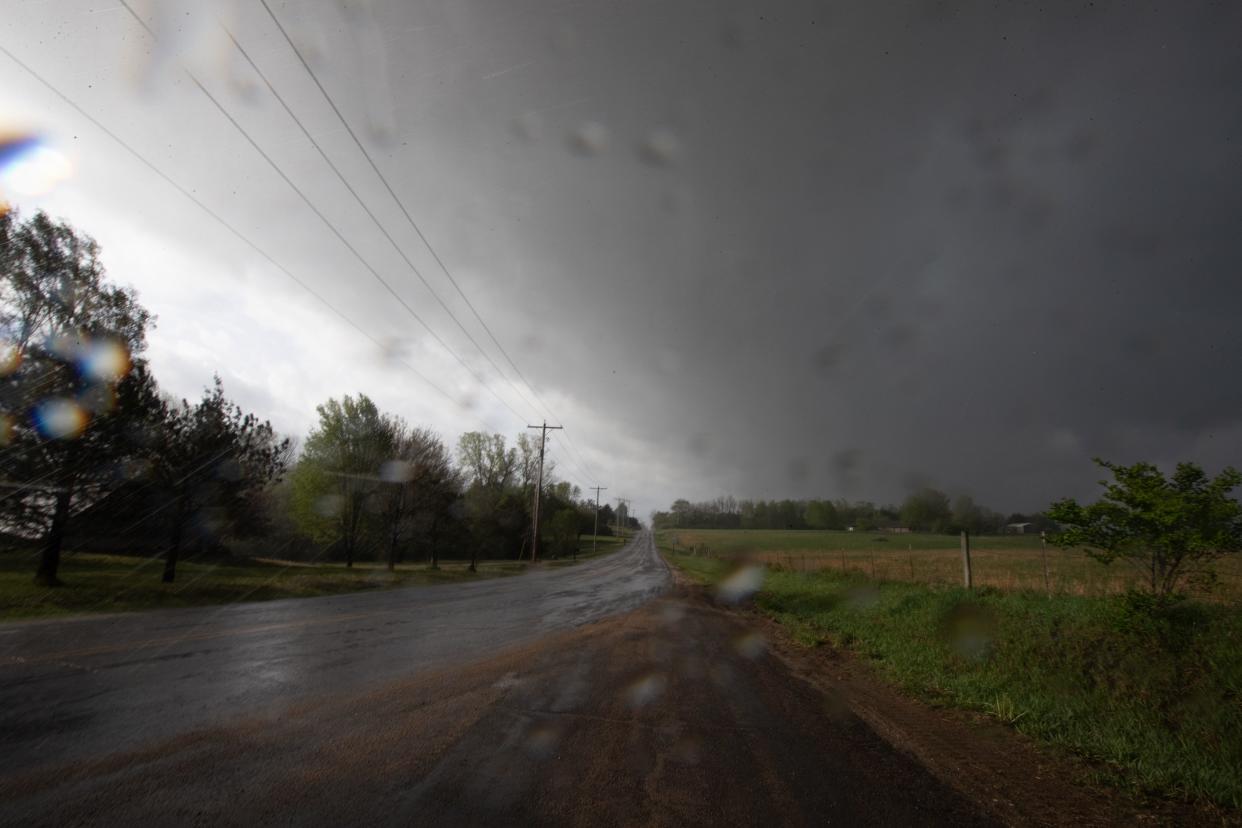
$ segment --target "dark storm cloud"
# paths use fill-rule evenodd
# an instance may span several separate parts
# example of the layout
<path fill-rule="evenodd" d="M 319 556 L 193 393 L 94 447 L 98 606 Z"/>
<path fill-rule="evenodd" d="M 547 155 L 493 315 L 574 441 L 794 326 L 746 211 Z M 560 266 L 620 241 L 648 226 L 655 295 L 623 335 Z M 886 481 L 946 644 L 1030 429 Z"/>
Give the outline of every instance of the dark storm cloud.
<path fill-rule="evenodd" d="M 1242 149 L 1240 13 L 1233 4 L 1048 3 L 1042 7 L 979 3 L 465 2 L 373 3 L 373 25 L 333 48 L 351 24 L 332 4 L 279 7 L 352 117 L 377 124 L 376 157 L 497 334 L 542 392 L 565 401 L 606 485 L 635 497 L 642 513 L 679 495 L 900 497 L 907 488 L 928 483 L 968 492 L 998 509 L 1040 508 L 1057 495 L 1083 493 L 1096 478 L 1088 457 L 1242 463 L 1242 326 L 1238 326 Z M 348 311 L 397 330 L 392 306 L 261 166 L 186 98 L 169 92 L 151 112 L 193 127 L 178 163 L 212 204 L 226 204 Z M 401 266 L 261 90 L 245 98 L 244 117 L 385 274 Z M 334 156 L 347 159 L 351 147 L 265 19 L 239 3 L 234 25 Z M 463 353 L 471 350 L 421 294 L 413 300 Z M 383 54 L 383 61 L 358 59 L 359 43 Z"/>
<path fill-rule="evenodd" d="M 1092 483 L 1089 455 L 1169 461 L 1191 456 L 1212 466 L 1240 460 L 1236 438 L 1242 392 L 1229 378 L 1240 368 L 1238 190 L 1242 67 L 1230 36 L 1242 19 L 1227 7 L 1052 4 L 1042 10 L 945 4 L 763 6 L 720 11 L 718 4 L 649 17 L 650 8 L 630 6 L 603 22 L 594 7 L 575 16 L 582 48 L 562 69 L 596 73 L 605 94 L 591 114 L 626 142 L 651 122 L 673 122 L 686 149 L 677 166 L 653 176 L 619 153 L 576 166 L 529 147 L 512 163 L 532 165 L 531 179 L 510 179 L 519 190 L 555 169 L 548 198 L 563 215 L 542 241 L 562 264 L 546 318 L 590 318 L 600 327 L 605 353 L 625 370 L 617 418 L 693 462 L 687 490 L 802 495 L 817 493 L 899 498 L 904 487 L 929 482 L 970 491 L 997 507 L 1029 508 Z M 1204 433 L 1231 430 L 1235 437 L 1204 452 Z"/>

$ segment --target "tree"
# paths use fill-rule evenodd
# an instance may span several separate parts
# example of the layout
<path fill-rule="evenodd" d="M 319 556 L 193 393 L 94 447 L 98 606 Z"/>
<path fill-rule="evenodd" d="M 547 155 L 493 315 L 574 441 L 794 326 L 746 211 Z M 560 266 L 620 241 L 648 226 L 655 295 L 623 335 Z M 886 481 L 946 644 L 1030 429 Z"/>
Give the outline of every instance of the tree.
<path fill-rule="evenodd" d="M 153 471 L 168 499 L 172 527 L 163 572 L 163 581 L 173 583 L 188 518 L 210 510 L 218 534 L 252 534 L 259 529 L 263 520 L 261 508 L 256 507 L 257 498 L 267 486 L 279 480 L 287 468 L 289 440 L 278 440 L 269 422 L 260 422 L 254 414 L 247 413 L 224 396 L 222 381 L 216 375 L 213 385 L 193 407 L 186 401 L 165 406 L 160 438 L 153 454 Z M 207 535 L 203 520 L 197 521 L 196 532 L 200 545 L 207 543 Z"/>
<path fill-rule="evenodd" d="M 347 568 L 351 567 L 365 531 L 369 505 L 382 483 L 381 468 L 386 461 L 394 459 L 400 423 L 381 413 L 367 396 L 360 393 L 356 399 L 347 395 L 339 401 L 332 399 L 317 407 L 320 422 L 308 435 L 303 452 L 293 473 L 295 512 L 304 531 L 318 539 L 340 542 L 344 547 Z"/>
<path fill-rule="evenodd" d="M 513 481 L 515 474 L 519 473 L 519 459 L 517 451 L 513 449 L 506 449 L 504 436 L 497 434 L 485 434 L 481 432 L 468 432 L 460 436 L 457 449 L 458 460 L 470 483 L 487 488 L 499 488 L 510 485 Z"/>
<path fill-rule="evenodd" d="M 124 480 L 125 461 L 139 451 L 145 421 L 159 405 L 154 381 L 140 356 L 152 319 L 131 290 L 107 283 L 96 242 L 62 222 L 54 222 L 42 211 L 23 223 L 15 210 L 0 216 L 0 438 L 6 452 L 6 473 L 0 493 L 0 518 L 10 531 L 29 536 L 42 535 L 42 551 L 35 580 L 46 585 L 57 585 L 61 549 L 71 515 L 101 498 Z"/>
<path fill-rule="evenodd" d="M 1242 506 L 1228 494 L 1242 483 L 1242 474 L 1230 467 L 1211 479 L 1194 463 L 1179 463 L 1171 477 L 1166 478 L 1156 466 L 1144 462 L 1125 467 L 1096 458 L 1095 463 L 1113 474 L 1113 482 L 1099 481 L 1105 490 L 1102 500 L 1084 507 L 1068 497 L 1053 504 L 1046 514 L 1065 528 L 1054 538 L 1059 547 L 1085 547 L 1091 556 L 1107 565 L 1118 559 L 1129 561 L 1145 574 L 1151 594 L 1163 600 L 1172 595 L 1183 580 L 1193 574 L 1212 575 L 1211 564 L 1221 557 L 1242 551 Z"/>
<path fill-rule="evenodd" d="M 912 530 L 938 532 L 947 530 L 952 515 L 948 496 L 941 491 L 931 488 L 925 488 L 911 494 L 903 503 L 900 512 L 900 517 L 903 523 Z"/>
<path fill-rule="evenodd" d="M 438 544 L 440 529 L 460 491 L 460 477 L 453 466 L 448 449 L 434 432 L 423 428 L 409 428 L 399 420 L 394 420 L 393 457 L 381 466 L 380 477 L 388 489 L 384 517 L 389 530 L 388 569 L 394 569 L 399 557 L 398 549 L 400 540 L 422 534 L 428 542 L 430 568 L 438 568 Z"/>

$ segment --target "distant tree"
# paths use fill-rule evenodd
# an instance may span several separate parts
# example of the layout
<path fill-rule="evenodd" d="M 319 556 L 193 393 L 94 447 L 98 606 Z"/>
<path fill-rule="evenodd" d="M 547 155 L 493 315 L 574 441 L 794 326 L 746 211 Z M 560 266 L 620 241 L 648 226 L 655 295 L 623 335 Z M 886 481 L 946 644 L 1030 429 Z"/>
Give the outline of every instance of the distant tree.
<path fill-rule="evenodd" d="M 388 567 L 394 569 L 399 557 L 399 543 L 420 534 L 426 541 L 430 568 L 438 568 L 438 546 L 440 533 L 454 503 L 460 494 L 461 481 L 447 448 L 435 433 L 427 429 L 407 427 L 402 421 L 394 420 L 393 457 L 380 466 L 380 476 L 387 491 L 383 514 L 389 532 Z"/>
<path fill-rule="evenodd" d="M 900 512 L 901 521 L 912 530 L 939 532 L 947 529 L 952 516 L 948 495 L 933 488 L 925 488 L 909 495 L 903 503 Z"/>
<path fill-rule="evenodd" d="M 1229 494 L 1242 483 L 1242 474 L 1230 467 L 1211 479 L 1194 463 L 1180 463 L 1171 477 L 1166 478 L 1156 466 L 1144 462 L 1125 467 L 1096 458 L 1095 463 L 1112 473 L 1113 481 L 1099 481 L 1106 491 L 1100 501 L 1083 507 L 1068 497 L 1053 504 L 1046 514 L 1065 528 L 1054 539 L 1062 547 L 1085 547 L 1091 556 L 1107 564 L 1119 559 L 1128 561 L 1145 574 L 1151 594 L 1166 600 L 1189 575 L 1213 576 L 1211 564 L 1219 558 L 1242 551 L 1242 506 Z"/>
<path fill-rule="evenodd" d="M 465 473 L 469 483 L 492 489 L 497 489 L 513 484 L 515 475 L 531 473 L 527 471 L 523 473 L 521 467 L 522 463 L 517 450 L 507 449 L 503 435 L 478 432 L 467 432 L 459 438 L 457 449 L 458 462 Z"/>
<path fill-rule="evenodd" d="M 167 499 L 171 530 L 162 578 L 166 582 L 173 582 L 188 520 L 195 516 L 197 539 L 201 545 L 208 539 L 202 516 L 209 513 L 217 534 L 245 535 L 258 531 L 264 518 L 257 502 L 264 489 L 281 478 L 288 464 L 289 440 L 279 440 L 270 424 L 245 411 L 224 396 L 222 381 L 216 376 L 213 385 L 195 406 L 184 400 L 164 407 L 159 437 L 153 447 L 151 462 L 154 476 Z"/>
<path fill-rule="evenodd" d="M 131 290 L 108 284 L 95 241 L 40 212 L 24 223 L 15 210 L 0 216 L 0 447 L 5 453 L 4 473 L 0 483 L 0 520 L 10 532 L 43 538 L 36 581 L 57 586 L 61 549 L 71 515 L 103 497 L 127 478 L 126 470 L 140 451 L 148 419 L 159 406 L 155 383 L 140 355 L 153 320 Z"/>
<path fill-rule="evenodd" d="M 367 396 L 360 393 L 356 399 L 347 395 L 340 400 L 332 399 L 317 407 L 319 422 L 307 437 L 302 454 L 293 472 L 295 514 L 302 529 L 316 539 L 342 543 L 347 567 L 351 567 L 367 526 L 367 517 L 376 511 L 370 507 L 382 484 L 381 467 L 396 455 L 399 424 L 392 417 L 382 414 Z"/>

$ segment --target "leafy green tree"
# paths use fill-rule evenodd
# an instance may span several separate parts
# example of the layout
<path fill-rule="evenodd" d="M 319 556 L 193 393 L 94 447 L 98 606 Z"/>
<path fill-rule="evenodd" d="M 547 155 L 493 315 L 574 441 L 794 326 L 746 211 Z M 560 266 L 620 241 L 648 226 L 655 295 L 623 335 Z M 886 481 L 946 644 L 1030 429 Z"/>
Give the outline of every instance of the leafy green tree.
<path fill-rule="evenodd" d="M 1065 529 L 1054 538 L 1061 547 L 1085 547 L 1090 555 L 1107 565 L 1120 558 L 1139 568 L 1146 576 L 1151 594 L 1163 600 L 1174 593 L 1183 580 L 1192 575 L 1213 576 L 1211 564 L 1219 558 L 1242 551 L 1242 506 L 1229 494 L 1242 483 L 1242 474 L 1230 467 L 1211 479 L 1194 463 L 1179 463 L 1171 477 L 1165 477 L 1156 466 L 1144 462 L 1125 467 L 1096 458 L 1095 463 L 1112 473 L 1113 481 L 1099 481 L 1105 490 L 1102 500 L 1084 507 L 1068 497 L 1057 502 L 1046 513 Z"/>
<path fill-rule="evenodd" d="M 159 402 L 154 381 L 141 357 L 147 330 L 154 322 L 131 290 L 107 283 L 96 242 L 62 222 L 54 222 L 41 211 L 24 223 L 15 210 L 0 216 L 0 450 L 5 451 L 5 470 L 0 483 L 0 519 L 10 531 L 29 536 L 42 536 L 42 552 L 35 580 L 46 585 L 57 585 L 61 549 L 71 516 L 101 499 L 126 479 L 127 462 L 141 451 L 141 438 Z"/>
<path fill-rule="evenodd" d="M 900 512 L 900 520 L 912 530 L 937 532 L 944 531 L 948 528 L 952 515 L 948 495 L 933 488 L 925 488 L 909 495 L 903 503 Z"/>
<path fill-rule="evenodd" d="M 368 518 L 375 513 L 373 499 L 379 495 L 382 482 L 381 468 L 385 462 L 395 459 L 400 425 L 393 417 L 382 414 L 367 396 L 360 393 L 356 399 L 347 395 L 340 400 L 332 399 L 317 407 L 320 422 L 309 434 L 293 474 L 295 515 L 302 529 L 318 540 L 343 544 L 347 567 L 352 567 L 359 545 L 368 529 Z"/>
<path fill-rule="evenodd" d="M 219 376 L 195 406 L 184 401 L 166 406 L 152 460 L 153 472 L 167 498 L 172 528 L 163 571 L 164 582 L 173 582 L 186 528 L 190 517 L 210 513 L 217 533 L 239 535 L 257 532 L 263 519 L 259 497 L 265 488 L 280 479 L 287 467 L 290 441 L 278 439 L 270 423 L 259 419 L 225 397 Z M 201 519 L 195 527 L 199 545 L 205 544 L 208 537 Z"/>
<path fill-rule="evenodd" d="M 458 461 L 470 483 L 490 489 L 502 488 L 513 483 L 516 475 L 520 473 L 520 459 L 515 449 L 507 448 L 503 435 L 478 432 L 468 432 L 460 436 L 457 449 Z"/>

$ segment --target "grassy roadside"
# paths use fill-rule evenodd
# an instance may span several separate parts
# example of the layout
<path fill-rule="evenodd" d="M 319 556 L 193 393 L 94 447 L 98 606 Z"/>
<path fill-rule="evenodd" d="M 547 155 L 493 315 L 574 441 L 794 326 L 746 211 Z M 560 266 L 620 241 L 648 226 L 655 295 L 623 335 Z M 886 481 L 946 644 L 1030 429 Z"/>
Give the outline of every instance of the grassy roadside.
<path fill-rule="evenodd" d="M 1039 740 L 1086 759 L 1098 778 L 1140 793 L 1206 800 L 1231 809 L 1242 808 L 1242 607 L 1188 603 L 1157 619 L 1132 611 L 1125 599 L 977 590 L 871 580 L 855 573 L 768 571 L 756 605 L 808 646 L 826 641 L 864 656 L 892 681 L 927 701 L 984 712 Z M 728 575 L 731 565 L 726 561 L 671 553 L 665 546 L 665 558 L 695 579 L 712 585 Z"/>
<path fill-rule="evenodd" d="M 186 561 L 179 564 L 175 583 L 165 585 L 160 579 L 163 563 L 161 559 L 78 553 L 63 559 L 60 575 L 66 586 L 50 589 L 33 584 L 34 563 L 29 553 L 0 553 L 0 620 L 181 607 L 339 594 L 363 590 L 457 582 L 517 574 L 525 570 L 526 564 L 503 561 L 481 561 L 478 573 L 469 572 L 465 561 L 442 561 L 438 570 L 431 570 L 424 564 L 401 564 L 391 573 L 383 564 L 363 563 L 347 569 L 343 564 L 307 564 L 260 560 L 227 563 Z"/>
<path fill-rule="evenodd" d="M 526 570 L 527 563 L 508 561 L 480 561 L 477 573 L 468 571 L 468 561 L 441 561 L 438 570 L 431 570 L 423 562 L 398 565 L 391 573 L 383 563 L 364 562 L 347 569 L 343 564 L 317 564 L 261 559 L 225 563 L 184 561 L 178 564 L 176 582 L 166 585 L 161 581 L 162 559 L 80 553 L 65 557 L 59 575 L 66 585 L 53 590 L 33 584 L 35 558 L 29 553 L 0 552 L 0 620 L 171 608 L 330 595 L 366 590 L 460 582 L 520 574 Z M 618 551 L 623 545 L 619 538 L 599 536 L 597 552 L 592 553 L 591 535 L 581 538 L 577 559 L 548 560 L 544 565 L 558 568 Z"/>

